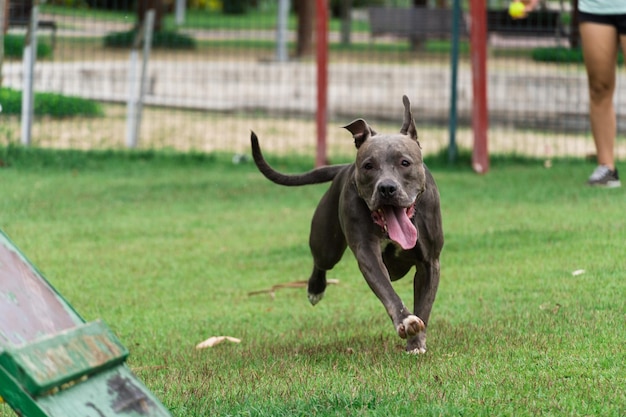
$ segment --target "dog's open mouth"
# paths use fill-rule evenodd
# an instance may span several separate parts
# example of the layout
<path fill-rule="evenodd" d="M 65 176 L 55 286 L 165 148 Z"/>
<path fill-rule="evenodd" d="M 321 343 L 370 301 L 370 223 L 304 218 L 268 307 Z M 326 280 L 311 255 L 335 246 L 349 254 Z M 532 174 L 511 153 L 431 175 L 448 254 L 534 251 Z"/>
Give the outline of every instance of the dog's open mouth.
<path fill-rule="evenodd" d="M 411 220 L 415 212 L 414 204 L 407 208 L 386 205 L 372 212 L 372 217 L 373 221 L 384 229 L 388 234 L 390 239 L 399 244 L 405 250 L 411 249 L 417 244 L 418 232 L 415 226 Z"/>

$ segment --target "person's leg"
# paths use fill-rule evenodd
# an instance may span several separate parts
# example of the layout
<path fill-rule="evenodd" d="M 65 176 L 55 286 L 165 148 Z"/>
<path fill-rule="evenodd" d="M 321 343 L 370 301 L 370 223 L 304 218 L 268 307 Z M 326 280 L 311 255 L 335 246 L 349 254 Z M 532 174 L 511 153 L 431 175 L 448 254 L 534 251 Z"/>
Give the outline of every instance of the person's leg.
<path fill-rule="evenodd" d="M 598 164 L 608 166 L 611 170 L 615 170 L 614 159 L 614 148 L 616 132 L 616 120 L 613 102 L 613 94 L 615 89 L 616 65 L 618 46 L 618 35 L 615 26 L 590 22 L 581 22 L 580 27 L 580 32 L 582 43 L 584 60 L 588 76 L 589 94 L 590 99 L 589 112 L 592 133 L 596 148 Z"/>

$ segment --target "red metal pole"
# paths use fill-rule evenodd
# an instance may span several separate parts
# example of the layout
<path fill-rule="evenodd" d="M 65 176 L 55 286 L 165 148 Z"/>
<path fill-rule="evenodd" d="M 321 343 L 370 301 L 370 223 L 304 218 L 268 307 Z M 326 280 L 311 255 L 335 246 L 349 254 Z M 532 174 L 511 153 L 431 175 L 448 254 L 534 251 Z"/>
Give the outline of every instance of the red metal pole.
<path fill-rule="evenodd" d="M 316 44 L 317 66 L 317 109 L 316 118 L 317 140 L 317 148 L 315 165 L 318 167 L 327 164 L 327 151 L 326 147 L 327 125 L 327 100 L 328 78 L 328 0 L 316 0 Z"/>
<path fill-rule="evenodd" d="M 471 19 L 470 34 L 470 42 L 472 73 L 473 93 L 473 105 L 472 124 L 474 135 L 474 146 L 472 158 L 472 166 L 475 171 L 482 174 L 487 172 L 489 168 L 488 139 L 487 141 L 488 121 L 487 82 L 487 32 L 486 9 L 485 0 L 471 0 L 470 5 L 470 15 Z"/>

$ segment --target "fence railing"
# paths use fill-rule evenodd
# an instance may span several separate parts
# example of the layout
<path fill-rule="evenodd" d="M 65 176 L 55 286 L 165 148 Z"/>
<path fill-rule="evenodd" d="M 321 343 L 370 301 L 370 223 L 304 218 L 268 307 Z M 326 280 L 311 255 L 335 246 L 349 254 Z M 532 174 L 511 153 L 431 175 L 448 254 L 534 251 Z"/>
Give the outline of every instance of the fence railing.
<path fill-rule="evenodd" d="M 250 10 L 265 19 L 219 18 L 216 11 L 187 11 L 185 24 L 175 30 L 195 40 L 194 49 L 153 48 L 146 70 L 145 102 L 137 146 L 247 153 L 250 129 L 255 130 L 270 153 L 315 153 L 316 69 L 314 56 L 276 61 L 276 10 Z M 427 40 L 414 50 L 406 39 L 389 36 L 371 36 L 365 11 L 353 14 L 351 45 L 341 45 L 338 26 L 331 22 L 328 79 L 328 156 L 353 152 L 350 135 L 339 127 L 360 116 L 387 129 L 399 128 L 402 115 L 402 94 L 410 96 L 425 152 L 436 152 L 447 146 L 450 97 L 449 42 L 445 40 Z M 587 119 L 588 98 L 586 76 L 581 62 L 561 63 L 535 61 L 531 54 L 535 48 L 568 44 L 562 36 L 491 34 L 489 39 L 488 82 L 490 152 L 516 153 L 549 158 L 560 155 L 583 156 L 594 152 Z M 136 25 L 134 14 L 98 13 L 68 8 L 44 7 L 39 19 L 55 22 L 56 34 L 51 57 L 38 57 L 33 76 L 35 91 L 83 97 L 104 103 L 104 116 L 54 118 L 36 114 L 32 131 L 33 145 L 89 148 L 124 147 L 126 134 L 125 107 L 127 102 L 130 47 L 105 47 L 103 38 L 113 32 L 129 31 Z M 467 43 L 463 41 L 458 76 L 458 146 L 471 148 L 473 138 L 470 126 L 472 107 L 472 77 Z M 4 87 L 22 90 L 24 75 L 20 59 L 7 57 L 3 67 Z M 19 135 L 19 119 L 0 113 L 2 136 L 15 140 Z M 624 121 L 626 95 L 617 93 L 618 120 Z M 291 50 L 297 37 L 292 19 L 285 35 Z M 626 158 L 626 149 L 620 136 L 616 156 Z M 22 35 L 25 28 L 11 25 L 9 35 Z M 618 86 L 624 84 L 624 74 L 619 74 Z M 42 43 L 51 42 L 45 37 L 39 38 Z"/>

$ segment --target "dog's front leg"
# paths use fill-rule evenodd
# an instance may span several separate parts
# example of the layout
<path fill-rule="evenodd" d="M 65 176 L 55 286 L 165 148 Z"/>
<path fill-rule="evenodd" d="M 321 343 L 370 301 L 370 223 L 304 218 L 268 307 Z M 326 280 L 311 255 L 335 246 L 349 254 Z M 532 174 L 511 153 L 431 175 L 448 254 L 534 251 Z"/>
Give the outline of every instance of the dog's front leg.
<path fill-rule="evenodd" d="M 371 289 L 383 304 L 395 327 L 398 335 L 403 339 L 412 338 L 424 331 L 425 327 L 423 321 L 408 310 L 393 288 L 389 274 L 384 264 L 380 250 L 380 243 L 378 239 L 371 239 L 367 241 L 361 241 L 357 244 L 350 245 L 357 259 L 359 267 L 366 281 Z"/>
<path fill-rule="evenodd" d="M 438 287 L 440 275 L 440 269 L 439 258 L 427 263 L 417 265 L 416 272 L 414 278 L 414 312 L 423 320 L 425 325 L 428 326 L 430 316 Z M 422 354 L 426 352 L 426 330 L 407 340 L 407 351 L 418 354 Z"/>

